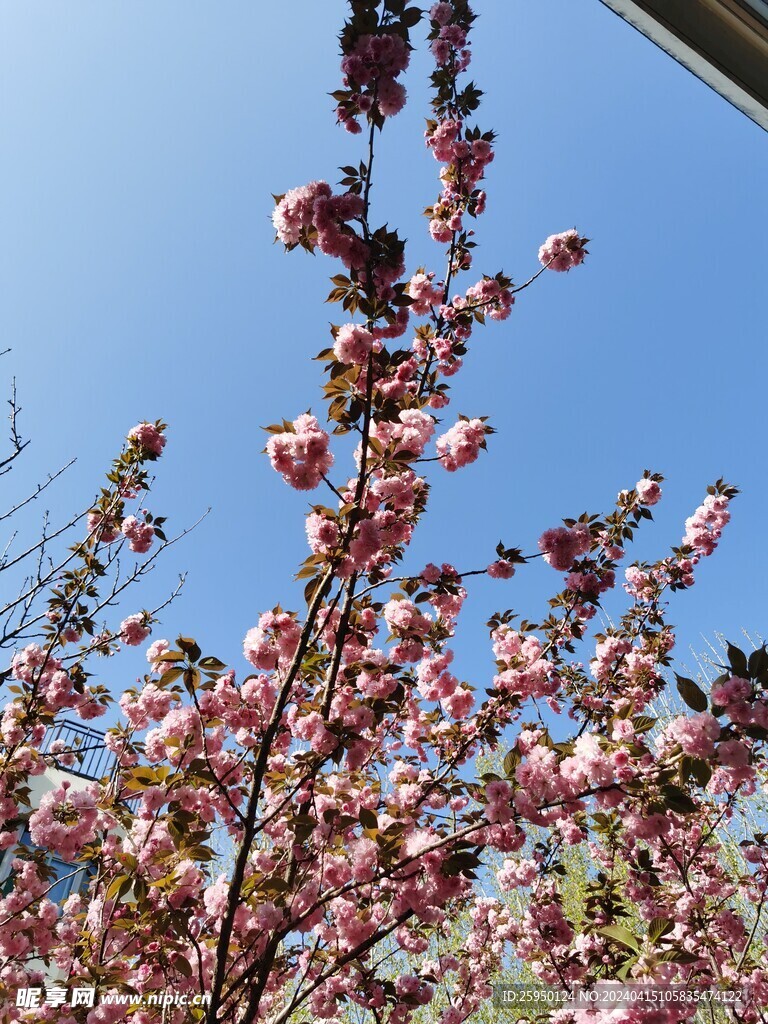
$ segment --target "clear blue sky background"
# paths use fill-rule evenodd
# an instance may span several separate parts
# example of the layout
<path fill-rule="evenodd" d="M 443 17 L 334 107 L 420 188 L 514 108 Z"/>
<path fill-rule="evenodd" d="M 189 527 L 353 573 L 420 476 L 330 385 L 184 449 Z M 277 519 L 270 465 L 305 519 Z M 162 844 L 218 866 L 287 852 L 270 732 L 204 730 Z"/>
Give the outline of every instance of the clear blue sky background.
<path fill-rule="evenodd" d="M 4 380 L 16 373 L 24 406 L 23 430 L 35 441 L 23 466 L 3 482 L 9 498 L 75 454 L 79 461 L 49 503 L 57 515 L 86 503 L 125 431 L 138 420 L 164 417 L 171 425 L 152 506 L 179 529 L 212 504 L 213 512 L 190 539 L 170 551 L 141 597 L 135 591 L 127 611 L 152 603 L 180 570 L 190 570 L 185 595 L 166 614 L 159 636 L 184 631 L 243 670 L 241 638 L 265 607 L 299 605 L 292 572 L 306 552 L 302 515 L 307 498 L 288 489 L 266 463 L 260 426 L 321 405 L 316 352 L 328 344 L 327 277 L 338 265 L 272 245 L 271 195 L 314 178 L 338 179 L 337 166 L 360 159 L 361 143 L 334 126 L 328 94 L 339 82 L 336 35 L 346 6 L 339 0 L 211 4 L 187 0 L 0 3 L 0 342 L 14 351 L 1 362 Z M 650 558 L 680 540 L 683 521 L 720 474 L 742 487 L 731 528 L 692 591 L 672 601 L 683 655 L 719 630 L 737 638 L 741 626 L 758 633 L 766 626 L 765 309 L 768 136 L 595 0 L 477 0 L 473 77 L 486 92 L 478 123 L 499 133 L 496 161 L 488 174 L 489 212 L 478 224 L 477 274 L 505 269 L 521 282 L 536 268 L 536 248 L 547 234 L 575 225 L 593 240 L 587 266 L 568 275 L 549 274 L 521 297 L 510 320 L 477 333 L 450 412 L 489 416 L 498 431 L 481 461 L 457 474 L 436 473 L 433 501 L 409 564 L 448 560 L 464 568 L 488 563 L 498 539 L 532 550 L 542 529 L 583 510 L 602 511 L 648 467 L 667 475 L 664 504 L 636 552 Z M 374 215 L 409 236 L 408 264 L 443 268 L 442 248 L 429 241 L 421 211 L 436 196 L 438 166 L 423 147 L 427 62 L 422 50 L 408 75 L 409 105 L 378 142 Z M 460 670 L 482 687 L 492 669 L 484 621 L 495 608 L 512 606 L 536 619 L 559 578 L 540 561 L 507 584 L 486 582 L 474 587 L 457 642 Z M 125 663 L 114 663 L 105 682 L 128 685 Z"/>

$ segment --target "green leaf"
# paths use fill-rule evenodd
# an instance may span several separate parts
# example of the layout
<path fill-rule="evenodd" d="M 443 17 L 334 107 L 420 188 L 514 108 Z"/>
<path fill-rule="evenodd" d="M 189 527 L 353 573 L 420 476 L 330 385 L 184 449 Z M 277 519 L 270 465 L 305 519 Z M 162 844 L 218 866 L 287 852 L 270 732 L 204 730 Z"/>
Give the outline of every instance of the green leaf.
<path fill-rule="evenodd" d="M 374 830 L 378 828 L 378 817 L 375 812 L 367 808 L 364 807 L 360 809 L 359 819 L 364 828 Z"/>
<path fill-rule="evenodd" d="M 194 639 L 180 636 L 177 641 L 179 649 L 184 652 L 191 661 L 197 661 L 201 655 L 201 651 Z"/>
<path fill-rule="evenodd" d="M 634 727 L 636 733 L 642 733 L 647 731 L 655 726 L 657 721 L 656 717 L 644 715 L 639 715 L 632 720 Z"/>
<path fill-rule="evenodd" d="M 107 900 L 119 898 L 126 894 L 132 888 L 132 878 L 122 874 L 115 877 L 110 884 L 105 895 Z"/>
<path fill-rule="evenodd" d="M 750 654 L 748 666 L 750 677 L 755 678 L 760 676 L 768 670 L 768 651 L 764 646 L 755 651 Z"/>
<path fill-rule="evenodd" d="M 207 656 L 199 662 L 201 668 L 208 671 L 218 672 L 222 670 L 226 667 L 225 664 L 215 657 Z"/>
<path fill-rule="evenodd" d="M 634 951 L 639 953 L 640 947 L 638 940 L 628 929 L 621 925 L 612 925 L 598 929 L 598 934 L 605 936 Z"/>
<path fill-rule="evenodd" d="M 738 648 L 728 643 L 727 648 L 728 658 L 734 675 L 744 679 L 748 676 L 748 665 L 746 655 Z"/>
<path fill-rule="evenodd" d="M 691 813 L 697 810 L 697 805 L 691 797 L 678 787 L 673 785 L 663 785 L 661 791 L 665 805 L 671 810 L 676 813 L 685 814 Z"/>
<path fill-rule="evenodd" d="M 676 674 L 677 684 L 677 689 L 685 703 L 695 711 L 702 712 L 706 710 L 708 705 L 707 697 L 701 689 L 693 680 Z"/>
<path fill-rule="evenodd" d="M 511 777 L 514 773 L 515 769 L 522 759 L 517 749 L 513 749 L 508 752 L 504 758 L 503 763 L 503 768 L 507 777 Z"/>
<path fill-rule="evenodd" d="M 674 929 L 674 922 L 666 918 L 660 917 L 656 917 L 650 923 L 648 933 L 650 940 L 655 944 L 659 939 Z"/>
<path fill-rule="evenodd" d="M 191 977 L 193 972 L 189 961 L 177 953 L 173 966 L 183 977 Z"/>

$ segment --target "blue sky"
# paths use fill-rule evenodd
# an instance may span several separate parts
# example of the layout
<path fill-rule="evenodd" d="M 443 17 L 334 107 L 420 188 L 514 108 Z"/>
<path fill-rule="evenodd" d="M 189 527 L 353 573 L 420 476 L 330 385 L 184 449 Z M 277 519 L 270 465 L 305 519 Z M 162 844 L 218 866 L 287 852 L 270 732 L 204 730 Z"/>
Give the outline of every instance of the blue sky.
<path fill-rule="evenodd" d="M 340 0 L 299 0 L 279 5 L 232 0 L 215 8 L 198 0 L 6 3 L 0 4 L 0 341 L 14 351 L 1 362 L 4 381 L 17 374 L 31 449 L 5 490 L 12 497 L 75 454 L 79 461 L 48 503 L 59 516 L 87 502 L 121 437 L 137 420 L 163 417 L 171 426 L 152 507 L 180 529 L 214 506 L 193 537 L 171 550 L 135 603 L 148 606 L 188 569 L 186 594 L 168 611 L 158 635 L 195 634 L 205 650 L 242 667 L 242 634 L 274 603 L 299 607 L 292 571 L 306 553 L 302 514 L 308 498 L 289 490 L 266 462 L 261 426 L 321 405 L 316 352 L 328 344 L 327 279 L 339 266 L 272 245 L 271 195 L 315 178 L 338 179 L 337 167 L 361 158 L 361 142 L 335 127 L 328 95 L 339 81 L 336 35 L 346 7 Z M 546 234 L 575 225 L 593 240 L 586 266 L 568 275 L 547 274 L 520 298 L 510 320 L 476 333 L 465 371 L 455 380 L 452 414 L 488 415 L 498 431 L 481 461 L 457 474 L 434 474 L 433 500 L 409 564 L 447 560 L 464 569 L 488 563 L 498 539 L 531 551 L 541 530 L 583 510 L 608 511 L 619 488 L 632 485 L 646 467 L 666 474 L 665 499 L 636 553 L 649 559 L 674 544 L 709 482 L 722 475 L 742 487 L 732 526 L 691 592 L 674 598 L 670 619 L 677 624 L 682 656 L 716 632 L 763 631 L 766 623 L 765 324 L 767 135 L 595 0 L 478 0 L 472 75 L 486 93 L 477 122 L 499 133 L 496 159 L 488 173 L 489 211 L 478 223 L 477 275 L 504 269 L 520 283 L 536 268 L 536 250 Z M 409 104 L 378 141 L 374 213 L 409 237 L 408 267 L 444 265 L 419 212 L 437 195 L 437 165 L 423 147 L 428 65 L 422 50 L 408 74 Z M 482 688 L 492 667 L 484 621 L 496 608 L 513 607 L 536 619 L 559 578 L 540 561 L 506 584 L 487 581 L 473 587 L 456 644 L 459 670 Z M 131 684 L 116 662 L 106 683 Z"/>

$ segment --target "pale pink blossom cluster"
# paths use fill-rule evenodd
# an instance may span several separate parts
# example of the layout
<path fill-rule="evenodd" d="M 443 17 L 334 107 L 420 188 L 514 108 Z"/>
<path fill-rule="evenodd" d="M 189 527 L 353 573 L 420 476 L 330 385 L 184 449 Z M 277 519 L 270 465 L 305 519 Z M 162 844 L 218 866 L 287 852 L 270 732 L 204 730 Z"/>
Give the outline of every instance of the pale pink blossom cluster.
<path fill-rule="evenodd" d="M 409 541 L 412 533 L 412 525 L 393 511 L 385 509 L 374 513 L 370 518 L 362 519 L 355 528 L 349 547 L 349 558 L 343 562 L 339 570 L 339 575 L 346 576 L 350 570 L 368 571 L 375 565 L 385 565 L 392 559 L 392 552 L 387 550 Z"/>
<path fill-rule="evenodd" d="M 182 706 L 176 703 L 164 716 L 157 727 L 148 732 L 145 739 L 144 748 L 147 758 L 155 764 L 167 758 L 172 764 L 179 765 L 186 760 L 190 761 L 200 754 L 203 748 L 201 716 L 194 706 Z M 206 747 L 209 758 L 220 746 L 223 738 L 221 734 L 211 729 L 206 738 Z M 157 794 L 158 798 L 164 803 L 163 794 Z M 194 797 L 192 792 L 189 797 Z"/>
<path fill-rule="evenodd" d="M 314 204 L 316 199 L 321 196 L 330 197 L 333 191 L 326 181 L 314 181 L 290 190 L 278 201 L 272 215 L 272 219 L 278 239 L 286 245 L 297 245 L 301 238 L 302 229 L 312 227 Z"/>
<path fill-rule="evenodd" d="M 375 107 L 384 118 L 395 116 L 403 107 L 406 100 L 406 89 L 396 79 L 408 66 L 410 58 L 409 48 L 404 39 L 395 32 L 383 31 L 380 35 L 365 34 L 358 37 L 349 51 L 345 53 L 341 63 L 344 85 L 349 91 L 348 96 L 340 103 L 336 111 L 339 123 L 343 124 L 347 131 L 357 134 L 362 130 L 357 118 L 361 114 L 369 114 Z"/>
<path fill-rule="evenodd" d="M 66 767 L 73 767 L 77 761 L 77 757 L 75 752 L 64 739 L 56 739 L 48 745 L 47 753 L 54 756 L 57 764 Z"/>
<path fill-rule="evenodd" d="M 98 809 L 96 800 L 98 787 L 91 786 L 83 790 L 72 789 L 70 783 L 65 781 L 56 789 L 42 795 L 38 808 L 29 817 L 29 829 L 32 840 L 39 847 L 55 851 L 62 860 L 69 862 L 74 860 L 84 845 L 94 839 L 97 828 L 107 824 L 107 819 Z"/>
<path fill-rule="evenodd" d="M 764 729 L 768 728 L 768 697 L 755 694 L 752 684 L 749 680 L 734 676 L 712 688 L 712 700 L 715 705 L 723 708 L 726 715 L 731 721 L 741 726 L 754 726 Z"/>
<path fill-rule="evenodd" d="M 384 606 L 383 613 L 384 620 L 392 633 L 399 636 L 414 635 L 421 638 L 425 637 L 432 625 L 429 615 L 420 612 L 415 604 L 409 600 L 391 600 Z"/>
<path fill-rule="evenodd" d="M 441 283 L 434 284 L 434 273 L 427 274 L 420 272 L 411 277 L 407 287 L 407 292 L 412 301 L 410 308 L 412 312 L 419 316 L 427 314 L 434 307 L 439 307 L 443 300 L 443 288 Z"/>
<path fill-rule="evenodd" d="M 39 985 L 43 978 L 43 971 L 21 966 L 36 955 L 46 956 L 57 947 L 56 923 L 59 909 L 46 895 L 51 883 L 44 877 L 38 864 L 33 860 L 14 857 L 10 863 L 12 887 L 10 891 L 4 886 L 4 894 L 0 901 L 0 919 L 4 922 L 0 932 L 0 956 L 4 957 L 3 984 L 14 986 L 31 982 Z M 16 1013 L 8 1019 L 19 1019 Z"/>
<path fill-rule="evenodd" d="M 160 428 L 156 425 L 148 422 L 142 422 L 133 427 L 128 434 L 128 439 L 146 455 L 158 457 L 160 456 L 166 443 L 166 439 Z"/>
<path fill-rule="evenodd" d="M 151 627 L 146 613 L 136 613 L 129 616 L 121 622 L 120 626 L 119 635 L 122 642 L 129 646 L 139 646 L 151 634 Z"/>
<path fill-rule="evenodd" d="M 312 512 L 305 521 L 305 527 L 310 548 L 314 554 L 325 554 L 338 545 L 340 537 L 339 527 L 336 521 L 318 512 Z"/>
<path fill-rule="evenodd" d="M 465 295 L 456 295 L 448 302 L 439 306 L 439 320 L 443 330 L 430 339 L 429 346 L 423 337 L 417 335 L 412 344 L 413 353 L 422 360 L 433 355 L 436 360 L 436 369 L 444 376 L 449 377 L 458 372 L 462 365 L 459 347 L 471 337 L 474 326 L 478 319 L 487 316 L 495 320 L 503 320 L 508 317 L 515 300 L 508 281 L 501 275 L 495 278 L 486 277 L 468 289 Z M 435 390 L 430 398 L 430 405 L 435 408 L 441 408 L 448 404 L 448 399 L 441 391 Z"/>
<path fill-rule="evenodd" d="M 423 491 L 426 482 L 411 469 L 384 475 L 378 471 L 374 475 L 367 494 L 366 503 L 369 510 L 375 511 L 383 505 L 395 511 L 403 511 L 410 510 L 419 494 Z"/>
<path fill-rule="evenodd" d="M 170 650 L 170 644 L 168 640 L 162 638 L 153 642 L 148 648 L 146 652 L 146 659 L 150 663 L 151 671 L 157 674 L 163 674 L 173 666 L 173 661 L 161 661 L 160 658 Z"/>
<path fill-rule="evenodd" d="M 385 605 L 382 613 L 384 620 L 397 643 L 390 653 L 394 663 L 416 662 L 423 656 L 425 640 L 433 624 L 430 614 L 420 612 L 415 604 L 409 600 L 396 600 L 392 599 Z"/>
<path fill-rule="evenodd" d="M 644 477 L 636 483 L 635 487 L 640 503 L 647 506 L 652 506 L 658 503 L 661 498 L 662 494 L 661 486 L 657 481 L 647 477 Z"/>
<path fill-rule="evenodd" d="M 395 367 L 389 366 L 389 372 L 376 378 L 374 386 L 382 395 L 389 399 L 396 400 L 403 398 L 406 394 L 416 394 L 419 386 L 418 363 L 415 357 L 411 356 L 410 358 L 400 360 Z M 360 386 L 366 383 L 367 374 L 364 369 L 361 375 Z"/>
<path fill-rule="evenodd" d="M 688 716 L 679 716 L 675 718 L 665 727 L 662 737 L 662 742 L 678 744 L 686 755 L 698 758 L 708 758 L 715 752 L 715 743 L 720 737 L 721 728 L 716 718 L 708 712 L 703 712 Z"/>
<path fill-rule="evenodd" d="M 503 288 L 496 278 L 484 277 L 481 281 L 467 290 L 466 297 L 468 305 L 472 308 L 477 308 L 492 319 L 499 321 L 507 319 L 515 300 L 514 296 L 509 288 Z"/>
<path fill-rule="evenodd" d="M 138 729 L 145 729 L 150 721 L 161 721 L 178 701 L 178 695 L 169 690 L 162 689 L 152 682 L 147 682 L 138 694 L 128 691 L 120 697 L 119 702 L 121 709 L 132 726 Z"/>
<path fill-rule="evenodd" d="M 585 554 L 590 550 L 592 541 L 589 527 L 584 523 L 578 523 L 571 527 L 557 527 L 546 530 L 539 539 L 538 544 L 539 549 L 544 555 L 544 559 L 555 569 L 561 571 L 568 571 L 578 557 Z"/>
<path fill-rule="evenodd" d="M 456 12 L 453 4 L 449 2 L 438 2 L 431 7 L 428 13 L 429 18 L 432 24 L 437 27 L 437 35 L 429 47 L 438 66 L 444 66 L 452 62 L 452 69 L 454 74 L 458 74 L 468 67 L 472 55 L 466 46 L 467 40 L 467 30 L 459 24 L 452 23 Z"/>
<path fill-rule="evenodd" d="M 431 209 L 429 231 L 434 240 L 441 243 L 449 243 L 456 232 L 462 232 L 464 225 L 464 215 L 468 212 L 476 216 L 484 211 L 486 198 L 485 193 L 475 187 L 483 177 L 486 168 L 494 159 L 492 137 L 474 137 L 465 129 L 461 119 L 448 117 L 426 132 L 426 142 L 437 160 L 448 165 L 441 173 L 443 189 Z"/>
<path fill-rule="evenodd" d="M 399 412 L 397 421 L 379 420 L 375 421 L 371 429 L 371 436 L 393 450 L 393 454 L 409 451 L 415 457 L 422 455 L 427 444 L 434 434 L 435 421 L 432 416 L 422 410 L 414 409 L 404 409 Z"/>
<path fill-rule="evenodd" d="M 140 521 L 136 516 L 131 515 L 126 517 L 123 521 L 121 527 L 121 531 L 124 537 L 129 540 L 129 544 L 130 550 L 139 553 L 145 553 L 151 548 L 155 533 L 153 526 L 149 523 Z"/>
<path fill-rule="evenodd" d="M 44 702 L 49 711 L 56 712 L 63 708 L 73 708 L 80 718 L 96 717 L 104 712 L 104 707 L 92 699 L 92 691 L 86 686 L 80 694 L 74 688 L 72 679 L 65 669 L 61 661 L 37 644 L 31 644 L 13 654 L 11 667 L 12 677 L 33 687 Z M 22 741 L 25 734 L 17 719 L 18 704 L 11 702 L 5 706 L 0 731 L 6 743 L 12 745 Z"/>
<path fill-rule="evenodd" d="M 439 460 L 443 467 L 450 472 L 454 472 L 464 466 L 471 464 L 477 459 L 481 448 L 485 447 L 485 439 L 487 428 L 482 420 L 476 418 L 470 420 L 462 419 L 437 439 L 436 446 Z"/>
<path fill-rule="evenodd" d="M 594 601 L 602 594 L 613 588 L 615 584 L 615 572 L 610 569 L 602 569 L 598 572 L 571 572 L 566 579 L 566 586 L 568 590 L 578 593 L 589 599 Z"/>
<path fill-rule="evenodd" d="M 261 614 L 257 626 L 248 631 L 244 640 L 244 654 L 247 660 L 258 669 L 271 670 L 290 662 L 297 647 L 301 629 L 294 617 L 287 613 L 278 611 L 272 611 Z"/>
<path fill-rule="evenodd" d="M 561 684 L 554 665 L 544 656 L 542 642 L 534 635 L 523 635 L 505 624 L 496 628 L 491 634 L 494 654 L 502 669 L 494 679 L 494 685 L 501 694 L 515 695 L 523 699 L 536 698 L 552 698 L 557 694 Z"/>
<path fill-rule="evenodd" d="M 369 257 L 369 247 L 347 223 L 362 215 L 363 201 L 359 195 L 349 192 L 334 196 L 329 185 L 323 181 L 316 181 L 288 191 L 277 203 L 272 216 L 277 238 L 290 248 L 300 243 L 310 250 L 317 248 L 326 255 L 340 258 L 346 267 L 363 272 Z"/>
<path fill-rule="evenodd" d="M 306 412 L 293 421 L 292 429 L 272 436 L 267 443 L 266 449 L 272 465 L 283 477 L 286 482 L 297 490 L 310 490 L 316 488 L 333 464 L 333 456 L 329 449 L 329 434 L 320 427 L 317 418 Z"/>
<path fill-rule="evenodd" d="M 466 128 L 462 119 L 463 109 L 458 108 L 449 91 L 438 86 L 438 118 L 428 123 L 425 135 L 427 143 L 437 160 L 446 165 L 440 175 L 443 187 L 440 195 L 428 212 L 430 234 L 435 241 L 442 243 L 456 242 L 460 233 L 465 231 L 464 216 L 468 214 L 474 217 L 484 213 L 486 200 L 485 192 L 476 187 L 484 175 L 485 169 L 493 159 L 493 133 Z M 444 76 L 449 76 L 454 88 L 457 78 L 469 65 L 471 58 L 467 37 L 473 15 L 467 6 L 438 2 L 430 10 L 430 48 L 438 69 L 436 80 L 441 81 Z M 467 269 L 471 264 L 471 248 L 462 236 L 461 244 L 454 248 L 455 268 Z"/>
<path fill-rule="evenodd" d="M 514 576 L 516 570 L 514 563 L 506 559 L 499 559 L 489 565 L 486 570 L 490 578 L 497 579 L 508 579 Z"/>
<path fill-rule="evenodd" d="M 288 721 L 291 732 L 294 737 L 309 743 L 312 750 L 322 754 L 329 754 L 338 746 L 338 739 L 326 727 L 322 717 L 317 711 L 301 716 L 295 706 L 288 711 Z"/>
<path fill-rule="evenodd" d="M 683 543 L 693 548 L 698 555 L 703 556 L 711 555 L 716 548 L 725 526 L 730 521 L 729 500 L 725 495 L 708 494 L 703 503 L 685 523 L 686 531 L 683 539 Z"/>
<path fill-rule="evenodd" d="M 509 782 L 502 780 L 490 781 L 486 786 L 484 792 L 486 803 L 484 813 L 488 822 L 505 824 L 514 818 L 514 811 L 512 804 L 513 790 Z"/>
<path fill-rule="evenodd" d="M 333 348 L 336 357 L 341 363 L 362 365 L 366 363 L 374 345 L 374 339 L 372 333 L 364 327 L 354 324 L 348 324 L 338 328 Z"/>
<path fill-rule="evenodd" d="M 652 599 L 655 591 L 657 583 L 648 571 L 646 571 L 636 565 L 630 565 L 625 571 L 625 576 L 626 582 L 624 588 L 630 596 L 634 597 L 637 601 L 648 601 Z"/>
<path fill-rule="evenodd" d="M 106 515 L 100 510 L 90 511 L 87 517 L 87 529 L 89 534 L 96 535 L 96 537 L 101 543 L 108 544 L 112 543 L 120 534 L 120 527 L 113 517 Z"/>
<path fill-rule="evenodd" d="M 575 228 L 560 233 L 550 235 L 540 247 L 538 255 L 539 260 L 543 266 L 555 271 L 562 272 L 568 271 L 582 263 L 587 253 L 584 247 L 586 240 L 581 237 Z"/>

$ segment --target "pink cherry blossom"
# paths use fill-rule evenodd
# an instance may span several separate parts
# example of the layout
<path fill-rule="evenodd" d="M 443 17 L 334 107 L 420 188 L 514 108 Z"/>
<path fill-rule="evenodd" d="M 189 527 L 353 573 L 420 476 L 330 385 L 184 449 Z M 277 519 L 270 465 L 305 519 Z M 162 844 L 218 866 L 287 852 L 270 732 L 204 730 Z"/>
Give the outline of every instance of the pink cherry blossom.
<path fill-rule="evenodd" d="M 583 262 L 587 251 L 584 246 L 586 240 L 581 238 L 575 228 L 549 236 L 539 249 L 538 257 L 542 265 L 552 270 L 561 272 L 569 270 Z"/>

